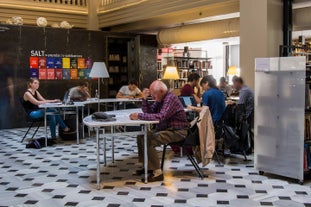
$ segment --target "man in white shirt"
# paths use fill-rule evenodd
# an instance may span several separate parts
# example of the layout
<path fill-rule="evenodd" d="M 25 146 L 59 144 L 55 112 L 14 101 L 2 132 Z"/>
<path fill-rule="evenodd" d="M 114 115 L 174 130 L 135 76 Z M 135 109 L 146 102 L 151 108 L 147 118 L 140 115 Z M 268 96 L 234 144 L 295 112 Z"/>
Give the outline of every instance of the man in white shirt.
<path fill-rule="evenodd" d="M 116 96 L 116 98 L 143 98 L 143 95 L 141 91 L 137 86 L 137 81 L 133 80 L 132 79 L 129 83 L 129 85 L 122 86 Z"/>

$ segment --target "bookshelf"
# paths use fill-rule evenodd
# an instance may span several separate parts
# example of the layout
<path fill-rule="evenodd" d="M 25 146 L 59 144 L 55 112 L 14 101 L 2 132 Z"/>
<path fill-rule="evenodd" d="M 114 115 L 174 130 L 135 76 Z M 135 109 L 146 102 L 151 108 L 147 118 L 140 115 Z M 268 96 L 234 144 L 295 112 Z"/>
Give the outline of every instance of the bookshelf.
<path fill-rule="evenodd" d="M 297 56 L 295 57 L 257 58 L 256 57 L 255 88 L 255 122 L 254 131 L 255 143 L 254 158 L 255 168 L 262 174 L 266 172 L 295 179 L 302 184 L 304 180 L 306 173 L 310 173 L 310 164 L 311 160 L 308 161 L 307 154 L 311 152 L 309 143 L 310 139 L 310 128 L 307 127 L 307 117 L 311 117 L 311 113 L 309 99 L 305 94 L 310 93 L 310 86 L 307 82 L 308 78 L 306 76 L 308 69 L 306 66 L 306 56 Z"/>
<path fill-rule="evenodd" d="M 127 55 L 128 47 L 128 39 L 124 38 L 120 38 L 108 37 L 107 42 L 108 42 L 107 59 L 107 66 L 110 77 L 108 83 L 108 97 L 115 98 L 115 97 L 119 90 L 121 86 L 129 84 L 128 83 L 128 53 Z"/>
<path fill-rule="evenodd" d="M 162 79 L 166 65 L 172 65 L 177 67 L 180 79 L 174 81 L 174 86 L 175 92 L 182 88 L 183 85 L 187 82 L 187 78 L 190 73 L 194 72 L 198 73 L 201 77 L 208 75 L 208 70 L 212 69 L 212 65 L 211 58 L 208 58 L 207 51 L 198 49 L 187 49 L 187 53 L 185 56 L 185 49 L 161 48 L 160 54 L 158 49 L 158 66 L 157 73 L 158 79 Z"/>

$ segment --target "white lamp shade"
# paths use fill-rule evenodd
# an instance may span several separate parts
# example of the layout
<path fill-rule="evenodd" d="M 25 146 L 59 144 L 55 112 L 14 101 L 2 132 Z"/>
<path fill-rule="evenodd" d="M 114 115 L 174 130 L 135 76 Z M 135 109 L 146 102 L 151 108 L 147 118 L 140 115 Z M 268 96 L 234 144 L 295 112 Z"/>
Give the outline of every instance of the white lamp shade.
<path fill-rule="evenodd" d="M 107 70 L 106 66 L 104 62 L 94 62 L 90 73 L 89 76 L 89 77 L 98 78 L 108 78 L 109 76 L 109 74 Z"/>
<path fill-rule="evenodd" d="M 174 80 L 179 79 L 179 75 L 176 67 L 172 66 L 167 66 L 169 67 L 166 67 L 163 77 L 163 79 L 167 79 Z"/>

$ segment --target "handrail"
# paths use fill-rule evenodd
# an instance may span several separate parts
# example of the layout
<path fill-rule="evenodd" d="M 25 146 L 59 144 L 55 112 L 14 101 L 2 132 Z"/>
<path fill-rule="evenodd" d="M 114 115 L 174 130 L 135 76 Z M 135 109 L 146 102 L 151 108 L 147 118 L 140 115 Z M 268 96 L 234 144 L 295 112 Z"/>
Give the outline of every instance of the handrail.
<path fill-rule="evenodd" d="M 99 10 L 103 12 L 111 11 L 120 9 L 128 7 L 142 3 L 148 0 L 99 0 Z"/>
<path fill-rule="evenodd" d="M 23 2 L 27 1 L 32 2 L 43 3 L 47 3 L 59 5 L 68 5 L 72 6 L 87 7 L 87 0 L 23 0 Z"/>

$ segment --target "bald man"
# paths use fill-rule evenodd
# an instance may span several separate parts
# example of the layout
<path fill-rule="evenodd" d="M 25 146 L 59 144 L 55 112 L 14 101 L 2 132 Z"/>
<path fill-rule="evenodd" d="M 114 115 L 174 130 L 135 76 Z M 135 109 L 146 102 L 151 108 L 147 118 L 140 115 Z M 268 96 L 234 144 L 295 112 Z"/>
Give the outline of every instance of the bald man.
<path fill-rule="evenodd" d="M 150 85 L 150 89 L 144 89 L 143 94 L 142 109 L 143 113 L 134 113 L 129 115 L 132 120 L 157 120 L 160 122 L 156 126 L 155 130 L 148 132 L 148 169 L 152 171 L 148 177 L 148 182 L 163 181 L 164 179 L 163 173 L 160 166 L 160 161 L 158 157 L 157 152 L 155 148 L 160 145 L 167 144 L 173 142 L 177 142 L 182 140 L 186 137 L 189 124 L 186 118 L 186 114 L 182 105 L 177 96 L 170 92 L 169 92 L 167 87 L 162 81 L 156 80 Z M 143 143 L 142 145 L 143 139 L 138 139 L 139 156 L 139 160 L 142 161 L 143 159 Z M 147 101 L 147 97 L 151 95 L 156 102 L 151 103 Z M 143 174 L 144 170 L 138 170 L 136 174 Z M 145 181 L 143 178 L 143 182 Z"/>

